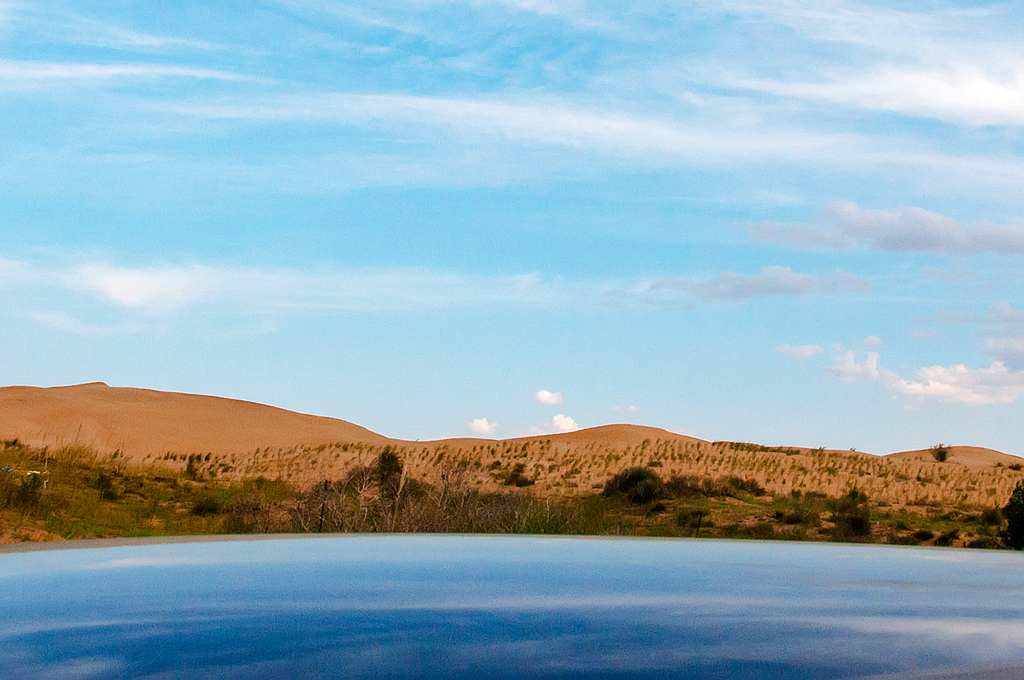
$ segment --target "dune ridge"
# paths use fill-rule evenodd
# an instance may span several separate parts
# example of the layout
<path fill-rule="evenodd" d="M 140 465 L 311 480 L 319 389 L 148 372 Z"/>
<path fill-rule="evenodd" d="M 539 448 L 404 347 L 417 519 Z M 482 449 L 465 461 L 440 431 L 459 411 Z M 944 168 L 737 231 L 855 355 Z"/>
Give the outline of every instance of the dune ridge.
<path fill-rule="evenodd" d="M 837 496 L 855 487 L 880 500 L 895 503 L 928 502 L 988 504 L 1006 496 L 1021 477 L 1021 458 L 989 449 L 950 445 L 946 462 L 936 462 L 930 449 L 876 456 L 862 452 L 769 446 L 738 442 L 710 442 L 657 428 L 623 424 L 607 425 L 570 432 L 500 440 L 465 438 L 413 442 L 389 438 L 344 420 L 297 413 L 257 403 L 227 398 L 91 384 L 46 388 L 22 386 L 0 387 L 0 440 L 16 439 L 36 447 L 82 446 L 141 465 L 157 465 L 179 471 L 192 461 L 201 474 L 228 480 L 259 476 L 310 485 L 322 480 L 343 478 L 354 466 L 371 464 L 386 446 L 403 457 L 408 475 L 435 483 L 441 471 L 455 469 L 484 491 L 501 488 L 518 466 L 537 494 L 573 495 L 595 491 L 610 476 L 629 466 L 650 466 L 662 475 L 736 476 L 757 481 L 770 492 L 815 491 Z"/>

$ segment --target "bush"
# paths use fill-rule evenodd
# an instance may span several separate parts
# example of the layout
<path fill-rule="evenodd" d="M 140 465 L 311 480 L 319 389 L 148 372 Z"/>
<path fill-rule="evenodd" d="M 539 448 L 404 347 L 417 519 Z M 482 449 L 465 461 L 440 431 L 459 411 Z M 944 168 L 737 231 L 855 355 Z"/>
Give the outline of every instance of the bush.
<path fill-rule="evenodd" d="M 870 534 L 870 518 L 866 495 L 854 488 L 841 498 L 829 500 L 826 505 L 833 513 L 832 521 L 836 524 L 833 530 L 833 537 L 837 540 L 850 540 L 865 537 Z"/>
<path fill-rule="evenodd" d="M 100 469 L 92 481 L 91 486 L 99 491 L 101 499 L 107 501 L 117 501 L 121 495 L 121 490 L 115 485 L 114 480 L 111 475 Z"/>
<path fill-rule="evenodd" d="M 221 514 L 223 506 L 221 502 L 211 494 L 205 493 L 196 499 L 191 510 L 191 514 L 199 516 L 207 516 Z"/>
<path fill-rule="evenodd" d="M 521 463 L 517 463 L 505 478 L 504 484 L 507 486 L 513 485 L 520 488 L 534 484 L 534 480 L 529 478 L 524 475 L 525 469 L 525 464 Z"/>
<path fill-rule="evenodd" d="M 757 496 L 766 495 L 766 490 L 754 479 L 743 479 L 737 476 L 723 477 L 716 480 L 694 476 L 676 476 L 671 479 L 667 485 L 672 494 L 678 497 L 688 497 L 698 495 L 709 497 L 719 497 L 723 496 L 738 497 L 744 494 L 749 494 Z"/>
<path fill-rule="evenodd" d="M 947 460 L 949 453 L 948 447 L 940 443 L 932 447 L 931 452 L 934 459 L 938 462 L 944 462 Z"/>
<path fill-rule="evenodd" d="M 1002 524 L 1003 520 L 1002 510 L 998 507 L 995 507 L 989 508 L 983 510 L 980 516 L 980 519 L 983 524 L 990 526 L 997 526 Z"/>
<path fill-rule="evenodd" d="M 1009 501 L 1002 512 L 1008 524 L 999 535 L 1006 546 L 1015 550 L 1024 550 L 1024 480 L 1017 483 Z"/>
<path fill-rule="evenodd" d="M 667 495 L 664 483 L 660 477 L 650 469 L 642 467 L 633 467 L 622 471 L 607 481 L 604 487 L 604 496 L 624 495 L 632 502 L 636 504 L 642 504 L 662 498 Z"/>

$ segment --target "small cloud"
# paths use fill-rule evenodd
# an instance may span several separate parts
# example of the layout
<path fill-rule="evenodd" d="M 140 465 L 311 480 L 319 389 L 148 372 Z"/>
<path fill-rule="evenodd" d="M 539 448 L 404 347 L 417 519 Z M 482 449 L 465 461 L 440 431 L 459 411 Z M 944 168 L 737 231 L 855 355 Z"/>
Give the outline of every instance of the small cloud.
<path fill-rule="evenodd" d="M 578 430 L 579 426 L 574 419 L 563 414 L 557 414 L 551 421 L 530 428 L 530 433 L 535 435 L 563 433 Z"/>
<path fill-rule="evenodd" d="M 785 344 L 778 347 L 778 350 L 781 354 L 792 357 L 800 361 L 808 359 L 824 351 L 822 347 L 815 344 L 803 345 L 797 346 Z"/>
<path fill-rule="evenodd" d="M 555 430 L 559 432 L 568 432 L 578 430 L 579 426 L 573 418 L 562 414 L 556 414 L 552 420 L 552 424 Z"/>
<path fill-rule="evenodd" d="M 467 424 L 466 428 L 468 433 L 475 435 L 487 437 L 492 437 L 494 434 L 498 423 L 489 422 L 486 418 L 477 418 Z"/>
<path fill-rule="evenodd" d="M 872 335 L 864 338 L 862 342 L 864 347 L 878 347 L 883 344 L 881 339 L 877 336 Z"/>
<path fill-rule="evenodd" d="M 760 274 L 747 275 L 731 272 L 722 273 L 710 280 L 701 280 L 686 278 L 665 278 L 655 281 L 650 287 L 650 291 L 681 291 L 695 295 L 705 302 L 712 301 L 743 302 L 757 298 L 788 297 L 799 297 L 815 293 L 834 294 L 842 291 L 859 292 L 870 290 L 871 284 L 867 279 L 842 271 L 836 271 L 833 275 L 817 277 L 792 271 L 789 267 L 772 266 L 764 268 Z"/>
<path fill-rule="evenodd" d="M 620 407 L 622 406 L 612 406 L 611 410 L 618 413 L 627 413 L 634 414 L 640 412 L 640 407 L 636 406 Z"/>
<path fill-rule="evenodd" d="M 839 362 L 830 367 L 829 372 L 832 377 L 847 383 L 851 383 L 867 379 L 874 380 L 880 377 L 878 363 L 880 356 L 878 352 L 868 352 L 865 361 L 857 364 L 854 351 L 847 351 L 839 357 Z"/>
<path fill-rule="evenodd" d="M 826 249 L 847 250 L 858 248 L 890 252 L 926 252 L 942 254 L 971 255 L 988 252 L 1006 255 L 1024 255 L 1024 227 L 997 224 L 982 220 L 965 225 L 951 218 L 921 208 L 905 207 L 878 210 L 864 209 L 849 201 L 838 201 L 830 205 L 807 224 L 781 226 L 768 222 L 746 226 L 747 235 L 756 240 L 812 250 Z M 963 273 L 945 273 L 957 276 Z"/>
<path fill-rule="evenodd" d="M 913 332 L 910 333 L 911 338 L 920 341 L 924 341 L 938 336 L 938 331 L 932 330 L 931 331 Z"/>
<path fill-rule="evenodd" d="M 563 396 L 561 392 L 555 392 L 553 393 L 545 389 L 543 389 L 536 392 L 534 396 L 535 400 L 543 404 L 550 405 L 554 405 L 562 403 L 563 399 Z"/>

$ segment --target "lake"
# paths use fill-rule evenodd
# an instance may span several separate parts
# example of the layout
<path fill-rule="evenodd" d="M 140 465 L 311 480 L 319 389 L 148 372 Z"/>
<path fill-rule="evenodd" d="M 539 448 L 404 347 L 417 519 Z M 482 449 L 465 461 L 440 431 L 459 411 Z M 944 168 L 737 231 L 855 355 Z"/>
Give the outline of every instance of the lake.
<path fill-rule="evenodd" d="M 1024 554 L 1008 552 L 784 542 L 482 536 L 348 535 L 164 543 L 17 552 L 24 546 L 6 547 L 0 558 L 0 678 L 527 678 L 702 678 L 729 679 L 934 678 L 1008 679 L 1024 677 Z"/>

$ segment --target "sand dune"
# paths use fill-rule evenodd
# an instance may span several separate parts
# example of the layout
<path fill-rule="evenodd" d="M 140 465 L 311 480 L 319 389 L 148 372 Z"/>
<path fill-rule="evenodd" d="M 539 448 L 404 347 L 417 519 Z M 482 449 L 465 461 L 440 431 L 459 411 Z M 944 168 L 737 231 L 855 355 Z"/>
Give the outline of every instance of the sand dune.
<path fill-rule="evenodd" d="M 1024 463 L 1021 458 L 991 449 L 979 447 L 963 446 L 947 446 L 946 449 L 948 453 L 947 462 L 960 464 L 974 468 L 990 467 L 999 464 L 1004 466 Z M 935 460 L 933 449 L 916 450 L 894 453 L 884 457 L 895 460 L 931 462 Z"/>
<path fill-rule="evenodd" d="M 118 451 L 124 461 L 182 471 L 194 454 L 203 454 L 196 473 L 227 480 L 261 476 L 308 486 L 323 480 L 344 478 L 355 466 L 372 464 L 386 445 L 392 447 L 404 461 L 409 476 L 436 484 L 443 470 L 457 469 L 470 484 L 483 491 L 500 490 L 515 468 L 533 482 L 531 490 L 540 495 L 574 495 L 598 490 L 609 477 L 629 466 L 652 466 L 665 480 L 677 475 L 732 476 L 755 480 L 773 494 L 814 491 L 840 496 L 855 487 L 875 499 L 893 504 L 942 502 L 987 505 L 1007 497 L 1024 473 L 1017 467 L 1024 459 L 984 448 L 950 446 L 947 462 L 937 462 L 929 449 L 877 456 L 861 452 L 766 446 L 732 442 L 710 442 L 656 428 L 617 424 L 564 433 L 503 440 L 464 438 L 414 442 L 391 439 L 343 420 L 300 414 L 251 402 L 207 396 L 90 384 L 56 388 L 0 387 L 0 439 L 18 439 L 30 445 L 56 447 L 77 444 L 91 447 L 102 456 Z"/>
<path fill-rule="evenodd" d="M 0 439 L 18 438 L 29 445 L 58 447 L 74 443 L 88 446 L 103 454 L 119 450 L 128 458 L 151 457 L 169 452 L 182 454 L 209 453 L 231 456 L 266 447 L 316 446 L 332 442 L 386 444 L 387 438 L 346 421 L 302 414 L 251 402 L 215 397 L 131 388 L 114 388 L 101 382 L 64 387 L 44 388 L 18 386 L 0 388 Z"/>

